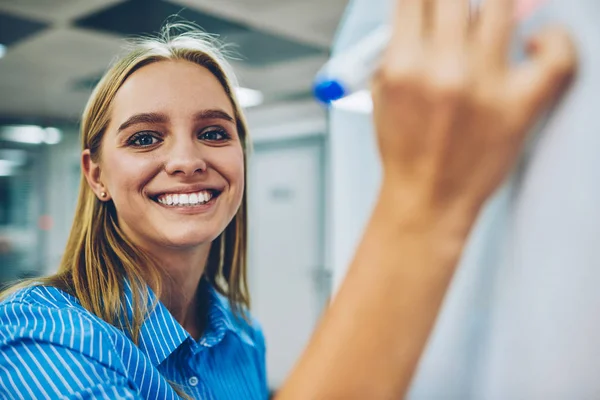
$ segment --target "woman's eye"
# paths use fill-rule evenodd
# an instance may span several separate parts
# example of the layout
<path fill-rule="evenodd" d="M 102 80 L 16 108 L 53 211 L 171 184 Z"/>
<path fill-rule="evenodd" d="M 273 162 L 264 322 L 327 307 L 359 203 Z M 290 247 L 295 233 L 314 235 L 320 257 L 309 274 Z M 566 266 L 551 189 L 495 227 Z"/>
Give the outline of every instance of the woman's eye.
<path fill-rule="evenodd" d="M 212 130 L 207 130 L 199 134 L 199 139 L 209 141 L 224 141 L 228 139 L 229 139 L 229 134 L 223 129 L 210 129 Z"/>
<path fill-rule="evenodd" d="M 135 147 L 146 147 L 151 146 L 159 142 L 159 139 L 151 133 L 146 133 L 143 132 L 134 134 L 127 143 Z"/>

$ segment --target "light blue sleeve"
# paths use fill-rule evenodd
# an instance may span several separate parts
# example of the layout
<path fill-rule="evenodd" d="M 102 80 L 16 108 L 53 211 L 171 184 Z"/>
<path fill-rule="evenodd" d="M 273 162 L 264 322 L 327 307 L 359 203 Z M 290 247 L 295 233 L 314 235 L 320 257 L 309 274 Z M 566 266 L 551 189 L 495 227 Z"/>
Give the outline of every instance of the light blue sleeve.
<path fill-rule="evenodd" d="M 140 398 L 123 374 L 75 350 L 62 346 L 30 339 L 23 339 L 3 344 L 0 348 L 0 398 L 50 399 L 59 398 L 88 399 L 136 399 Z"/>

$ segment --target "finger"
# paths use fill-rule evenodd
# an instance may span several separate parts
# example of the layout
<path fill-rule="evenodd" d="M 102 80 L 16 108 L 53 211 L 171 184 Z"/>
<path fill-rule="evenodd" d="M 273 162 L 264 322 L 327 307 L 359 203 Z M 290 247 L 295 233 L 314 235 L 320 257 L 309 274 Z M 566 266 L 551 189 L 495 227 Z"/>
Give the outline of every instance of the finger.
<path fill-rule="evenodd" d="M 393 20 L 393 27 L 391 43 L 402 44 L 408 44 L 417 45 L 421 41 L 425 24 L 424 20 L 425 16 L 425 5 L 428 0 L 397 0 Z"/>
<path fill-rule="evenodd" d="M 539 113 L 546 107 L 554 103 L 563 92 L 574 75 L 577 68 L 577 57 L 575 47 L 568 33 L 563 28 L 548 28 L 529 39 L 527 50 L 529 56 L 528 60 L 521 64 L 510 76 L 509 91 L 518 100 L 525 118 L 530 118 Z"/>
<path fill-rule="evenodd" d="M 479 7 L 475 6 L 472 6 L 472 2 L 470 2 L 469 13 L 469 31 L 468 35 L 470 36 L 474 36 L 475 32 L 475 28 L 479 25 L 480 21 L 480 11 Z"/>
<path fill-rule="evenodd" d="M 505 68 L 507 64 L 508 53 L 511 39 L 514 22 L 514 14 L 515 0 L 486 0 L 482 5 L 479 13 L 478 24 L 475 30 L 475 39 L 477 61 L 484 69 L 495 68 Z"/>
<path fill-rule="evenodd" d="M 433 7 L 434 11 L 433 20 L 433 37 L 435 50 L 445 52 L 454 55 L 457 51 L 461 51 L 464 49 L 469 28 L 470 13 L 469 0 L 437 0 Z"/>

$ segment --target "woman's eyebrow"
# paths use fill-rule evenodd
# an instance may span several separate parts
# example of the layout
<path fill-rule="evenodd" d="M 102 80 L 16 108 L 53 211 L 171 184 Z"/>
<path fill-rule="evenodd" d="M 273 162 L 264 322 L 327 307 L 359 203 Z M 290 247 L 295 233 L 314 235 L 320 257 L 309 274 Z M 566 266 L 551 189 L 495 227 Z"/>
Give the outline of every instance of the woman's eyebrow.
<path fill-rule="evenodd" d="M 211 119 L 220 119 L 225 120 L 230 122 L 234 122 L 234 118 L 224 111 L 219 109 L 205 109 L 207 110 L 202 110 L 198 112 L 194 115 L 194 120 Z"/>
<path fill-rule="evenodd" d="M 141 123 L 166 123 L 169 119 L 166 114 L 158 113 L 138 113 L 140 114 L 135 114 L 130 117 L 124 122 L 120 125 L 117 132 L 120 132 L 124 130 L 133 125 Z"/>
<path fill-rule="evenodd" d="M 150 112 L 151 113 L 141 113 L 133 115 L 120 125 L 117 131 L 118 133 L 133 125 L 141 123 L 155 124 L 162 123 L 167 123 L 169 119 L 167 114 Z M 222 119 L 231 122 L 235 122 L 234 118 L 224 111 L 219 109 L 205 109 L 194 114 L 194 120 L 213 119 Z"/>

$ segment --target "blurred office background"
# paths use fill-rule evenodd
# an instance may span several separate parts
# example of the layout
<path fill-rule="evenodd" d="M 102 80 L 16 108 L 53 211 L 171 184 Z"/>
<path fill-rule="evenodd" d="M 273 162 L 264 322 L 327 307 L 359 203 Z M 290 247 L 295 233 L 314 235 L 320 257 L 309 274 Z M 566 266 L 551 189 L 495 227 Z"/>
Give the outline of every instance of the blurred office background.
<path fill-rule="evenodd" d="M 299 354 L 330 294 L 330 273 L 325 261 L 325 222 L 327 151 L 327 113 L 312 99 L 311 84 L 316 72 L 327 61 L 337 26 L 348 0 L 128 0 L 0 0 L 0 204 L 0 283 L 53 272 L 59 263 L 72 221 L 80 177 L 78 121 L 92 88 L 129 36 L 155 33 L 168 17 L 177 14 L 234 45 L 238 58 L 232 62 L 241 86 L 239 95 L 247 113 L 254 149 L 250 159 L 249 191 L 251 212 L 250 273 L 254 311 L 264 327 L 268 342 L 269 381 L 272 388 L 277 388 Z"/>

